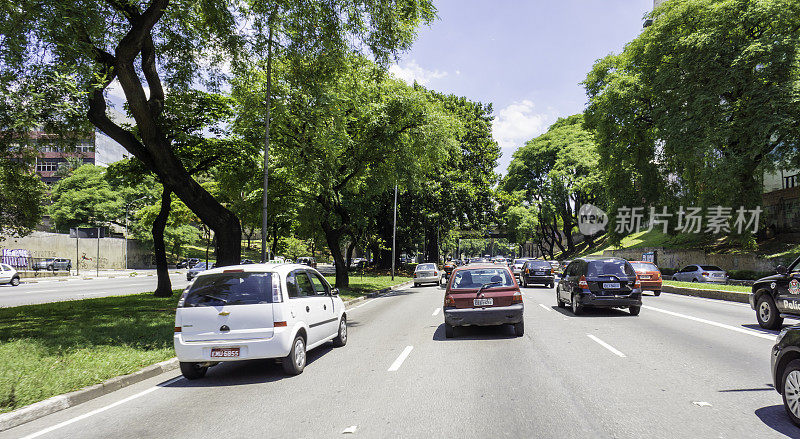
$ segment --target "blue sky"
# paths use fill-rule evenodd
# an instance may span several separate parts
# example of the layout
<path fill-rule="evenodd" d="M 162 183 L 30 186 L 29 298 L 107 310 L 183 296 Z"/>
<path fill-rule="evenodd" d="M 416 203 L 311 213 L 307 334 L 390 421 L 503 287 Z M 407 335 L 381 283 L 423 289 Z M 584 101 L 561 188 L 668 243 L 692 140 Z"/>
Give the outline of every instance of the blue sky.
<path fill-rule="evenodd" d="M 442 92 L 465 96 L 470 99 L 493 104 L 495 119 L 493 131 L 503 153 L 497 170 L 504 174 L 513 152 L 526 141 L 542 133 L 558 118 L 583 111 L 587 100 L 580 83 L 596 60 L 612 52 L 617 53 L 641 32 L 644 15 L 652 9 L 653 0 L 436 0 L 439 18 L 430 26 L 421 29 L 416 43 L 391 69 L 395 75 L 407 81 L 415 80 L 429 88 Z"/>

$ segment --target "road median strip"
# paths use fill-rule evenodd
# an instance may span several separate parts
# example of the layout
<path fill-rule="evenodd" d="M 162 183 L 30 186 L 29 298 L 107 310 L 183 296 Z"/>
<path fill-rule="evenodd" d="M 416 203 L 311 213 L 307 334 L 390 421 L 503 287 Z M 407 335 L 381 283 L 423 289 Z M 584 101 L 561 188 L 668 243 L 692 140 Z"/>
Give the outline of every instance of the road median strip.
<path fill-rule="evenodd" d="M 706 288 L 681 287 L 664 284 L 662 287 L 662 291 L 667 293 L 704 298 L 729 301 L 744 303 L 749 303 L 749 293 L 734 291 L 729 291 Z"/>

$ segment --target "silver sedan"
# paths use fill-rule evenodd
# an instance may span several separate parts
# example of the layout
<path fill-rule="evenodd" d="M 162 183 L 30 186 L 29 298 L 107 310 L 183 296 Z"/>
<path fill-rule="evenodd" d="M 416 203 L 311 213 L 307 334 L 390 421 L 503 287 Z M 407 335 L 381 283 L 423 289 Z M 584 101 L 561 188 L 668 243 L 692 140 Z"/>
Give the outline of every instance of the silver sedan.
<path fill-rule="evenodd" d="M 673 280 L 677 281 L 710 283 L 723 284 L 727 283 L 728 279 L 727 273 L 719 267 L 711 265 L 689 265 L 676 272 L 673 276 Z"/>
<path fill-rule="evenodd" d="M 439 284 L 441 277 L 441 273 L 438 269 L 436 264 L 432 263 L 424 263 L 417 265 L 414 275 L 414 286 L 418 286 L 424 283 L 432 283 Z"/>

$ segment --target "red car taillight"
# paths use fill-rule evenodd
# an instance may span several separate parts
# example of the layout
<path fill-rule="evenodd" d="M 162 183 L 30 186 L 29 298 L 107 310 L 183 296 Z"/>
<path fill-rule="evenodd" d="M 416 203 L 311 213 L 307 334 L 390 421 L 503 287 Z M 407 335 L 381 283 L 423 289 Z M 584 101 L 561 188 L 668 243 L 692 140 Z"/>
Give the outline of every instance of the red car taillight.
<path fill-rule="evenodd" d="M 522 296 L 520 292 L 519 291 L 515 291 L 512 297 L 511 304 L 519 304 L 523 303 Z"/>
<path fill-rule="evenodd" d="M 640 280 L 638 276 L 637 275 L 633 286 L 634 289 L 639 288 L 641 288 L 641 284 Z"/>
<path fill-rule="evenodd" d="M 578 283 L 578 286 L 581 288 L 588 289 L 588 283 L 584 275 L 582 275 Z"/>
<path fill-rule="evenodd" d="M 703 271 L 702 276 L 709 276 L 709 273 L 708 272 L 704 272 Z"/>
<path fill-rule="evenodd" d="M 446 295 L 445 298 L 444 303 L 444 307 L 455 307 L 455 302 L 453 297 L 449 295 Z"/>

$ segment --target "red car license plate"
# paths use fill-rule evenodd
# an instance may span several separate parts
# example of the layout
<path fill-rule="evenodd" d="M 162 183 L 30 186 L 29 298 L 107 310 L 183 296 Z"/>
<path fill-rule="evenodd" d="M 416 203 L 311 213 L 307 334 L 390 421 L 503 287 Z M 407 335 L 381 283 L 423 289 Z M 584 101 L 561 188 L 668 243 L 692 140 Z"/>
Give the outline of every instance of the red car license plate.
<path fill-rule="evenodd" d="M 649 275 L 639 275 L 640 279 L 644 280 L 648 280 L 652 277 Z"/>
<path fill-rule="evenodd" d="M 211 357 L 223 357 L 228 358 L 235 357 L 239 357 L 240 348 L 212 348 L 211 353 Z"/>

